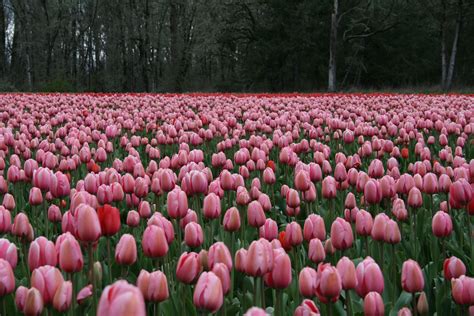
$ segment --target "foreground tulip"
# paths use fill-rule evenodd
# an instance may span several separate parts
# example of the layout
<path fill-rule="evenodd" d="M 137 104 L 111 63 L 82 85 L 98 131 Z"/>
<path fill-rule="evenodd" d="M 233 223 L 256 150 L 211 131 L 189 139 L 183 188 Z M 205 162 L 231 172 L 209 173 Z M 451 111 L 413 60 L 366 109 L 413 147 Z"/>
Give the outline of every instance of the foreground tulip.
<path fill-rule="evenodd" d="M 341 278 L 342 286 L 344 290 L 354 289 L 356 287 L 357 283 L 356 271 L 354 263 L 347 257 L 342 257 L 338 262 L 336 266 L 337 271 L 338 271 Z"/>
<path fill-rule="evenodd" d="M 451 280 L 452 297 L 457 304 L 464 305 L 474 305 L 474 278 L 463 275 L 458 278 L 455 278 Z"/>
<path fill-rule="evenodd" d="M 59 267 L 65 272 L 69 273 L 78 272 L 82 270 L 83 266 L 83 255 L 79 244 L 75 237 L 71 233 L 67 232 L 67 233 L 61 235 L 57 238 L 55 247 L 58 254 Z"/>
<path fill-rule="evenodd" d="M 324 303 L 333 302 L 337 301 L 338 298 L 342 289 L 342 284 L 340 276 L 336 268 L 328 264 L 322 264 L 318 267 L 316 284 L 315 291 L 318 299 Z"/>
<path fill-rule="evenodd" d="M 381 294 L 384 289 L 384 280 L 382 272 L 377 264 L 371 257 L 367 257 L 357 265 L 356 272 L 357 281 L 356 290 L 357 294 L 361 297 L 365 297 L 368 293 L 373 291 L 377 292 Z"/>
<path fill-rule="evenodd" d="M 178 280 L 182 282 L 187 284 L 191 284 L 198 276 L 202 269 L 198 254 L 193 252 L 188 253 L 184 252 L 180 257 L 177 264 L 176 269 L 176 276 Z"/>
<path fill-rule="evenodd" d="M 295 309 L 293 316 L 319 316 L 320 312 L 318 308 L 315 303 L 312 300 L 306 299 Z"/>
<path fill-rule="evenodd" d="M 4 299 L 3 298 L 4 296 L 13 292 L 15 288 L 15 277 L 13 273 L 12 267 L 10 266 L 9 262 L 3 259 L 0 259 L 0 298 Z"/>
<path fill-rule="evenodd" d="M 257 307 L 253 307 L 251 308 L 245 312 L 244 316 L 266 316 L 268 315 L 265 310 L 262 309 Z"/>
<path fill-rule="evenodd" d="M 229 292 L 231 280 L 230 279 L 230 272 L 226 265 L 223 263 L 218 263 L 213 266 L 212 271 L 219 278 L 221 282 L 223 293 L 225 295 Z"/>
<path fill-rule="evenodd" d="M 142 241 L 142 247 L 145 255 L 152 258 L 156 258 L 161 257 L 167 254 L 169 249 L 164 230 L 162 228 L 155 225 L 149 225 L 145 230 L 143 234 Z"/>
<path fill-rule="evenodd" d="M 365 296 L 364 301 L 364 315 L 369 316 L 383 316 L 384 314 L 384 303 L 381 295 L 377 292 L 370 292 Z"/>
<path fill-rule="evenodd" d="M 247 260 L 246 273 L 251 276 L 260 277 L 264 275 L 265 273 L 270 272 L 273 267 L 273 251 L 271 245 L 267 240 L 263 239 L 258 239 L 260 240 L 253 241 L 249 247 L 247 254 Z"/>
<path fill-rule="evenodd" d="M 0 259 L 3 259 L 7 261 L 11 266 L 13 270 L 17 266 L 18 258 L 17 248 L 15 244 L 11 242 L 4 238 L 0 238 Z"/>
<path fill-rule="evenodd" d="M 39 290 L 33 287 L 29 289 L 25 293 L 22 312 L 27 316 L 38 316 L 42 313 L 44 305 L 42 296 Z M 19 305 L 17 302 L 17 306 Z"/>
<path fill-rule="evenodd" d="M 466 267 L 462 261 L 458 258 L 454 256 L 451 257 L 444 260 L 443 268 L 444 276 L 446 280 L 450 280 L 454 278 L 458 278 L 462 275 L 466 275 Z"/>
<path fill-rule="evenodd" d="M 205 310 L 213 313 L 220 309 L 223 303 L 223 291 L 221 282 L 219 278 L 212 272 L 203 272 L 199 278 L 194 290 L 193 299 L 194 305 L 200 310 Z"/>
<path fill-rule="evenodd" d="M 282 248 L 273 251 L 274 257 L 274 264 L 271 272 L 268 273 L 264 276 L 268 276 L 268 282 L 266 281 L 269 286 L 273 288 L 279 289 L 283 289 L 288 287 L 291 283 L 292 279 L 292 273 L 291 262 L 290 258 Z"/>
<path fill-rule="evenodd" d="M 159 271 L 155 271 L 150 273 L 145 270 L 141 270 L 139 275 L 137 279 L 137 286 L 140 290 L 143 296 L 146 301 L 161 302 L 169 298 L 168 284 L 166 276 L 163 272 Z"/>
<path fill-rule="evenodd" d="M 137 250 L 135 238 L 129 234 L 125 234 L 121 236 L 121 237 L 116 247 L 115 254 L 115 260 L 118 264 L 127 265 L 131 265 L 136 262 L 137 258 Z"/>
<path fill-rule="evenodd" d="M 317 277 L 317 273 L 313 268 L 307 267 L 305 267 L 300 271 L 298 279 L 299 292 L 305 297 L 313 297 L 315 294 L 316 283 Z"/>
<path fill-rule="evenodd" d="M 49 240 L 42 236 L 32 242 L 29 249 L 28 258 L 28 265 L 31 272 L 38 267 L 46 265 L 56 266 L 57 262 L 57 254 L 55 246 L 53 242 Z"/>
<path fill-rule="evenodd" d="M 406 261 L 402 264 L 401 280 L 402 288 L 407 292 L 411 293 L 420 292 L 424 289 L 424 281 L 423 274 L 419 265 L 416 261 L 410 259 Z"/>
<path fill-rule="evenodd" d="M 40 292 L 43 298 L 45 305 L 52 303 L 54 296 L 56 292 L 59 287 L 64 281 L 63 277 L 61 273 L 57 268 L 50 266 L 46 265 L 38 268 L 33 271 L 31 277 L 31 286 L 37 288 Z"/>
<path fill-rule="evenodd" d="M 106 316 L 110 315 L 119 316 L 127 316 L 131 315 L 138 316 L 146 316 L 146 310 L 143 295 L 139 289 L 123 280 L 119 280 L 105 288 L 101 295 L 97 310 L 97 316 Z"/>
<path fill-rule="evenodd" d="M 52 302 L 54 309 L 55 309 L 60 312 L 64 312 L 68 310 L 70 308 L 72 300 L 72 285 L 71 281 L 65 281 L 61 283 L 61 284 L 58 288 L 55 294 L 53 300 L 53 304 Z"/>
<path fill-rule="evenodd" d="M 75 211 L 75 220 L 77 227 L 77 235 L 78 239 L 84 242 L 91 243 L 97 241 L 101 235 L 101 225 L 97 214 L 95 210 L 90 206 L 86 204 L 80 204 Z"/>

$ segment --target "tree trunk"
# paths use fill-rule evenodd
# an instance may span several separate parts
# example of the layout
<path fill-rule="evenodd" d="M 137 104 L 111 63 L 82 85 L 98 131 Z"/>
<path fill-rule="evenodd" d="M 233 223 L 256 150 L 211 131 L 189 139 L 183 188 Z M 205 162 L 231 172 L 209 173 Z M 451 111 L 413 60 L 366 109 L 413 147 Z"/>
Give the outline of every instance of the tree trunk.
<path fill-rule="evenodd" d="M 5 10 L 3 0 L 0 0 L 0 78 L 4 77 L 6 73 L 6 64 L 5 45 L 5 36 L 6 32 L 5 17 Z"/>
<path fill-rule="evenodd" d="M 328 92 L 336 92 L 336 58 L 337 42 L 338 20 L 338 0 L 334 0 L 333 11 L 331 15 L 331 28 L 330 32 L 329 55 L 328 88 Z"/>
<path fill-rule="evenodd" d="M 440 30 L 441 52 L 441 85 L 442 90 L 446 90 L 446 67 L 447 63 L 446 48 L 446 5 L 445 0 L 443 0 L 441 4 L 442 4 L 442 19 L 440 25 Z"/>
<path fill-rule="evenodd" d="M 451 88 L 454 71 L 456 59 L 457 49 L 460 31 L 461 27 L 462 19 L 462 1 L 459 1 L 459 16 L 456 22 L 456 26 L 455 31 L 451 52 L 446 81 L 446 90 L 449 90 Z"/>
<path fill-rule="evenodd" d="M 173 85 L 174 85 L 173 89 L 178 92 L 181 90 L 180 81 L 178 77 L 179 68 L 178 35 L 178 5 L 175 0 L 170 0 L 170 66 L 171 74 L 170 78 L 172 78 Z"/>

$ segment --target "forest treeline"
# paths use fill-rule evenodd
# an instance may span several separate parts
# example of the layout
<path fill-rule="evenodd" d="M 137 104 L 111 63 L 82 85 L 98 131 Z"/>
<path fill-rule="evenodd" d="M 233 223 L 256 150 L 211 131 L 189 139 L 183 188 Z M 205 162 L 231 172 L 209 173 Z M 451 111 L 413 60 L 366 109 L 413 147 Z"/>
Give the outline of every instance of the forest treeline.
<path fill-rule="evenodd" d="M 354 88 L 398 88 L 418 86 L 435 86 L 442 90 L 448 90 L 453 87 L 468 87 L 474 85 L 474 0 L 0 0 L 0 44 L 0 85 L 0 90 L 43 91 L 128 91 L 147 92 L 216 91 L 334 91 Z"/>

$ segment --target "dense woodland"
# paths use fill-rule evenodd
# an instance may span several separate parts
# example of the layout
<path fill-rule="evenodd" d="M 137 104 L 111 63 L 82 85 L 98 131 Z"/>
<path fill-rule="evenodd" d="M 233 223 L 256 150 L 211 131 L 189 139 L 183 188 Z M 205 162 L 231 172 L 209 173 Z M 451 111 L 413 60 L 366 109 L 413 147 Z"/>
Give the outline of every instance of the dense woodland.
<path fill-rule="evenodd" d="M 437 87 L 441 90 L 474 85 L 474 0 L 0 0 L 0 44 L 0 76 L 0 90 L 49 91 L 149 91 L 157 92 L 208 91 L 307 91 L 420 87 Z"/>

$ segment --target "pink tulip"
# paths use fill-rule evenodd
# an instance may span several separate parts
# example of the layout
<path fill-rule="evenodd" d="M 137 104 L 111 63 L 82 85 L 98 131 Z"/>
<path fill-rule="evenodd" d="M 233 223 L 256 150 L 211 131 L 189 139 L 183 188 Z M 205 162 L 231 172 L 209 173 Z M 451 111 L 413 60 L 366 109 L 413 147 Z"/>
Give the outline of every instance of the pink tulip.
<path fill-rule="evenodd" d="M 57 254 L 55 246 L 53 242 L 42 236 L 32 242 L 29 249 L 28 258 L 28 265 L 31 272 L 38 267 L 48 265 L 52 266 L 56 266 L 57 262 Z"/>
<path fill-rule="evenodd" d="M 17 265 L 18 259 L 17 248 L 15 244 L 11 242 L 4 238 L 0 238 L 0 259 L 6 260 L 14 270 Z"/>
<path fill-rule="evenodd" d="M 385 311 L 384 306 L 384 304 L 382 296 L 377 292 L 370 292 L 365 296 L 364 301 L 364 315 L 371 316 L 383 316 Z"/>
<path fill-rule="evenodd" d="M 384 289 L 384 280 L 383 275 L 378 265 L 371 257 L 367 257 L 357 265 L 356 271 L 357 283 L 356 287 L 356 291 L 359 296 L 364 297 L 370 292 L 374 291 L 380 293 L 382 293 Z"/>
<path fill-rule="evenodd" d="M 293 316 L 319 316 L 320 312 L 318 308 L 312 300 L 306 299 L 296 308 Z"/>
<path fill-rule="evenodd" d="M 125 265 L 131 265 L 136 262 L 137 258 L 137 250 L 135 238 L 129 234 L 123 234 L 120 239 L 116 247 L 115 252 L 115 260 L 118 264 Z"/>
<path fill-rule="evenodd" d="M 291 262 L 290 258 L 282 248 L 278 248 L 280 249 L 273 250 L 273 256 L 274 258 L 272 271 L 267 273 L 264 278 L 267 285 L 273 288 L 282 289 L 287 288 L 291 284 L 292 280 L 292 275 Z"/>
<path fill-rule="evenodd" d="M 5 260 L 0 258 L 0 296 L 3 300 L 3 297 L 11 293 L 15 290 L 15 277 L 11 266 L 9 262 Z"/>
<path fill-rule="evenodd" d="M 197 253 L 191 252 L 190 253 L 184 252 L 180 257 L 177 264 L 176 271 L 176 275 L 178 280 L 184 283 L 189 284 L 193 282 L 197 277 L 201 271 L 202 267 Z"/>
<path fill-rule="evenodd" d="M 219 278 L 212 272 L 203 272 L 199 278 L 197 283 L 195 287 L 193 298 L 194 305 L 200 310 L 206 310 L 213 313 L 220 309 L 223 303 L 223 293 L 222 284 Z"/>
<path fill-rule="evenodd" d="M 452 221 L 450 215 L 442 211 L 438 211 L 433 217 L 432 222 L 432 231 L 435 236 L 439 238 L 446 237 L 447 237 L 451 234 L 453 227 Z"/>
<path fill-rule="evenodd" d="M 169 249 L 168 244 L 166 237 L 165 232 L 161 227 L 154 225 L 148 225 L 143 234 L 142 241 L 142 247 L 145 255 L 149 257 L 154 258 L 161 257 L 167 254 Z"/>
<path fill-rule="evenodd" d="M 257 201 L 253 201 L 248 205 L 247 212 L 247 220 L 250 226 L 254 227 L 258 227 L 262 226 L 265 222 L 266 219 L 264 211 L 261 204 Z"/>
<path fill-rule="evenodd" d="M 336 267 L 338 271 L 341 278 L 342 288 L 345 290 L 352 289 L 356 288 L 357 283 L 356 270 L 354 264 L 349 258 L 344 256 L 338 262 Z"/>
<path fill-rule="evenodd" d="M 338 217 L 331 225 L 331 240 L 334 248 L 341 250 L 347 249 L 351 247 L 353 242 L 353 234 L 352 229 L 350 224 L 342 218 Z"/>
<path fill-rule="evenodd" d="M 306 219 L 304 223 L 303 235 L 305 240 L 308 241 L 314 238 L 317 238 L 321 240 L 325 240 L 326 238 L 326 233 L 325 224 L 323 219 L 321 216 L 314 214 L 310 214 Z"/>
<path fill-rule="evenodd" d="M 450 280 L 454 278 L 458 278 L 462 275 L 466 275 L 466 267 L 462 261 L 458 258 L 454 256 L 451 257 L 444 260 L 443 269 L 445 279 Z"/>
<path fill-rule="evenodd" d="M 369 179 L 371 180 L 367 181 L 364 187 L 364 198 L 366 203 L 371 204 L 379 204 L 382 199 L 382 191 L 380 185 L 380 183 L 373 179 Z"/>
<path fill-rule="evenodd" d="M 424 279 L 423 274 L 419 265 L 416 261 L 410 259 L 406 261 L 402 264 L 401 280 L 402 288 L 407 292 L 411 293 L 420 292 L 424 289 Z"/>
<path fill-rule="evenodd" d="M 203 209 L 202 211 L 204 216 L 209 219 L 214 219 L 219 217 L 221 212 L 221 203 L 220 199 L 216 194 L 211 192 L 204 198 L 203 205 Z"/>
<path fill-rule="evenodd" d="M 309 259 L 313 262 L 317 264 L 320 262 L 324 261 L 326 257 L 326 255 L 324 247 L 320 239 L 316 238 L 312 238 L 309 243 L 308 254 Z"/>
<path fill-rule="evenodd" d="M 322 194 L 325 199 L 332 199 L 336 197 L 337 193 L 336 185 L 336 181 L 333 177 L 329 176 L 328 176 L 324 178 L 322 182 Z"/>
<path fill-rule="evenodd" d="M 302 232 L 301 227 L 297 222 L 294 221 L 288 224 L 287 225 L 285 231 L 285 239 L 288 243 L 288 244 L 292 246 L 296 246 L 300 245 L 303 241 L 303 236 Z"/>
<path fill-rule="evenodd" d="M 223 242 L 217 242 L 210 246 L 208 254 L 208 263 L 211 270 L 215 264 L 220 263 L 225 263 L 229 270 L 229 272 L 232 268 L 232 258 L 228 248 L 227 247 Z"/>
<path fill-rule="evenodd" d="M 451 281 L 451 286 L 452 296 L 454 300 L 457 304 L 464 305 L 474 305 L 474 278 L 463 275 L 458 278 L 453 278 Z"/>
<path fill-rule="evenodd" d="M 46 265 L 38 268 L 33 271 L 31 275 L 31 286 L 37 288 L 40 292 L 43 299 L 45 305 L 52 303 L 55 294 L 57 290 L 64 281 L 63 277 L 60 271 L 56 268 L 52 266 Z"/>
<path fill-rule="evenodd" d="M 147 315 L 143 295 L 139 289 L 123 280 L 119 280 L 105 288 L 100 298 L 97 310 L 97 316 L 108 316 L 106 315 L 124 316 L 128 315 L 143 316 Z"/>
<path fill-rule="evenodd" d="M 69 273 L 78 272 L 82 270 L 83 266 L 83 257 L 80 246 L 77 240 L 71 233 L 67 232 L 59 236 L 56 240 L 55 248 L 58 255 L 58 259 L 60 268 L 65 272 Z"/>
<path fill-rule="evenodd" d="M 32 205 L 36 206 L 42 204 L 43 200 L 43 198 L 42 193 L 40 189 L 35 187 L 33 187 L 30 189 L 29 196 L 29 203 Z"/>
<path fill-rule="evenodd" d="M 90 243 L 96 241 L 100 238 L 101 234 L 101 228 L 98 216 L 95 210 L 90 206 L 86 204 L 79 204 L 76 209 L 74 216 L 77 227 L 77 236 L 79 240 Z"/>
<path fill-rule="evenodd" d="M 187 196 L 185 192 L 179 189 L 176 189 L 169 192 L 168 191 L 167 200 L 167 207 L 168 213 L 171 218 L 181 218 L 185 216 L 187 212 L 188 208 L 188 201 Z"/>
<path fill-rule="evenodd" d="M 192 222 L 191 222 L 186 225 L 184 235 L 184 240 L 187 246 L 192 247 L 198 247 L 202 245 L 204 239 L 203 235 L 203 231 L 201 227 L 198 223 Z"/>
<path fill-rule="evenodd" d="M 255 240 L 250 244 L 246 258 L 246 273 L 251 276 L 258 277 L 262 276 L 266 273 L 271 271 L 273 267 L 273 262 L 274 258 L 273 255 L 273 251 L 270 243 L 265 239 L 258 239 L 260 240 Z"/>
<path fill-rule="evenodd" d="M 318 266 L 317 275 L 316 286 L 315 291 L 318 298 L 322 303 L 334 302 L 338 299 L 342 288 L 342 284 L 340 276 L 336 268 L 328 264 L 321 264 Z"/>
<path fill-rule="evenodd" d="M 298 280 L 299 288 L 300 293 L 305 297 L 313 297 L 315 294 L 316 283 L 317 277 L 317 273 L 313 268 L 307 267 L 305 267 L 300 271 Z"/>
<path fill-rule="evenodd" d="M 0 233 L 2 233 L 2 234 L 10 232 L 12 224 L 11 221 L 11 214 L 9 210 L 4 207 L 0 205 Z"/>
<path fill-rule="evenodd" d="M 169 296 L 168 284 L 166 276 L 163 272 L 159 271 L 155 271 L 150 273 L 142 269 L 139 274 L 137 281 L 137 286 L 140 290 L 145 300 L 155 302 L 161 302 L 167 300 Z"/>
<path fill-rule="evenodd" d="M 30 316 L 37 316 L 41 315 L 42 312 L 44 307 L 43 298 L 40 291 L 33 287 L 29 289 L 28 289 L 24 295 L 24 302 L 20 303 L 20 305 L 23 305 L 22 311 L 25 315 Z M 18 303 L 17 306 L 19 305 Z"/>
<path fill-rule="evenodd" d="M 223 220 L 223 225 L 225 230 L 227 231 L 234 232 L 239 230 L 241 225 L 241 221 L 239 211 L 236 207 L 231 207 L 225 212 Z"/>
<path fill-rule="evenodd" d="M 221 282 L 223 294 L 225 295 L 229 292 L 231 280 L 230 279 L 230 272 L 226 265 L 223 263 L 218 263 L 213 265 L 212 271 L 220 280 Z"/>
<path fill-rule="evenodd" d="M 70 308 L 72 300 L 72 282 L 70 281 L 65 281 L 60 284 L 54 296 L 52 304 L 53 304 L 54 309 L 55 309 L 60 312 L 65 312 Z"/>

